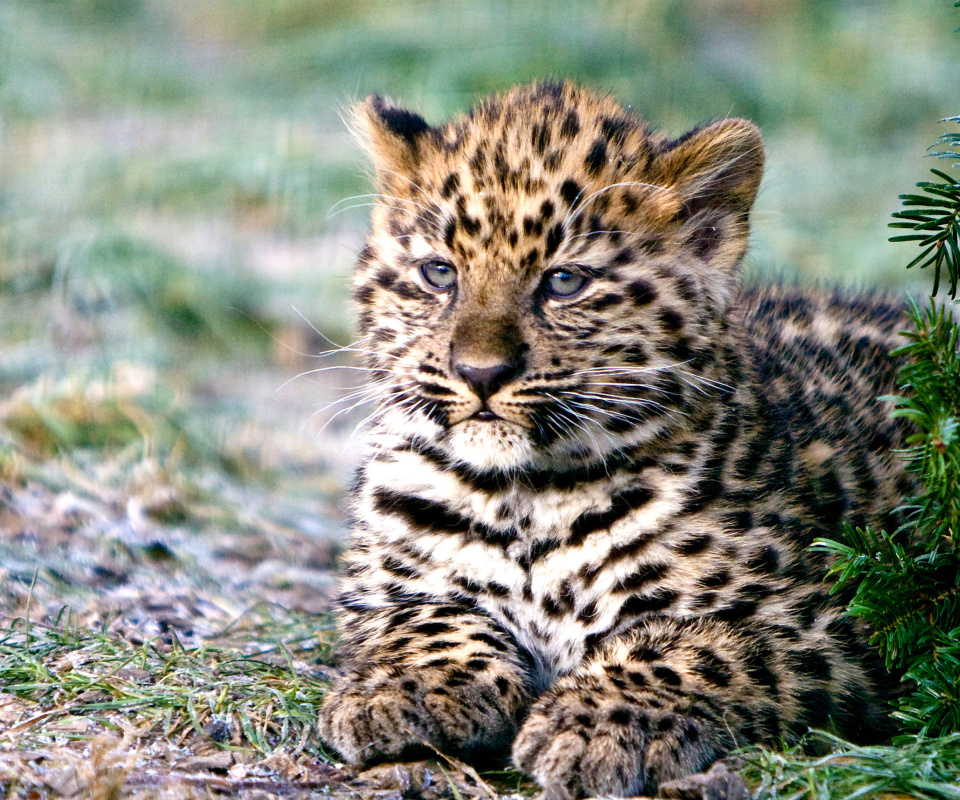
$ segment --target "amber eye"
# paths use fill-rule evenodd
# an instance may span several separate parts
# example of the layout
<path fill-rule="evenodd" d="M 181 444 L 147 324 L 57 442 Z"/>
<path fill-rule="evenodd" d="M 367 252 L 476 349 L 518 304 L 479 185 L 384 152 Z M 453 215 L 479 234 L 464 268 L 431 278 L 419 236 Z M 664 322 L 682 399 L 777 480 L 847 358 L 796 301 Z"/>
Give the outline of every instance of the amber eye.
<path fill-rule="evenodd" d="M 423 279 L 431 288 L 441 291 L 448 291 L 455 287 L 456 283 L 456 271 L 454 267 L 443 262 L 437 261 L 429 261 L 420 265 L 419 270 Z"/>
<path fill-rule="evenodd" d="M 568 269 L 558 268 L 547 273 L 544 279 L 543 286 L 548 295 L 560 298 L 569 298 L 577 294 L 590 282 L 588 277 Z"/>

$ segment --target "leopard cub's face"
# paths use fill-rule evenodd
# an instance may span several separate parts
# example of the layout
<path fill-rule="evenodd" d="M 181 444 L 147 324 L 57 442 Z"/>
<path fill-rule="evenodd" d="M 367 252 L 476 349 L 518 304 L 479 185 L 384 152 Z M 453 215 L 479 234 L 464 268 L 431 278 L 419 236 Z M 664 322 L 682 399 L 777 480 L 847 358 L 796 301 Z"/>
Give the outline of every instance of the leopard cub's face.
<path fill-rule="evenodd" d="M 743 120 L 725 120 L 672 141 L 650 134 L 643 123 L 609 100 L 568 85 L 531 85 L 493 99 L 438 128 L 374 95 L 357 109 L 357 125 L 375 161 L 380 192 L 368 244 L 361 255 L 354 284 L 362 338 L 381 398 L 380 430 L 415 438 L 476 469 L 558 468 L 597 461 L 614 450 L 655 439 L 688 420 L 700 397 L 719 388 L 710 380 L 718 331 L 738 287 L 739 265 L 746 246 L 749 213 L 762 173 L 763 152 L 757 129 Z"/>

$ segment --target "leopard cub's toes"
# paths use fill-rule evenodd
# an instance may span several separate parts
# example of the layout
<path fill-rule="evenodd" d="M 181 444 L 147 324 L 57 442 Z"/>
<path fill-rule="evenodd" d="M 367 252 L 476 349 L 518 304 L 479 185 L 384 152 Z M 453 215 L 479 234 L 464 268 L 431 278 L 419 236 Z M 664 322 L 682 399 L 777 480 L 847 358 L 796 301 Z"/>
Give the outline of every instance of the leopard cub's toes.
<path fill-rule="evenodd" d="M 335 685 L 326 699 L 319 715 L 319 732 L 322 740 L 337 750 L 346 761 L 353 764 L 363 764 L 385 759 L 395 759 L 428 747 L 424 743 L 433 743 L 441 737 L 439 727 L 423 704 L 423 687 L 413 678 L 402 680 L 366 677 L 355 674 L 342 679 Z"/>
<path fill-rule="evenodd" d="M 630 710 L 613 704 L 601 704 L 576 691 L 552 693 L 536 704 L 517 736 L 513 749 L 513 759 L 516 766 L 534 776 L 543 788 L 545 797 L 624 796 L 641 793 L 643 786 L 643 728 Z"/>

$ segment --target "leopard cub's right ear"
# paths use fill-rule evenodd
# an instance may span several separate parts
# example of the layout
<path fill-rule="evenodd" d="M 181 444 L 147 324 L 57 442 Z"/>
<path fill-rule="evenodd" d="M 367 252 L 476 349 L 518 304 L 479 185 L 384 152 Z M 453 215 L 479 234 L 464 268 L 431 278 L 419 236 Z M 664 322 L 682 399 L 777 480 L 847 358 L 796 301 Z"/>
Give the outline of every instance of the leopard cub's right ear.
<path fill-rule="evenodd" d="M 419 162 L 425 145 L 436 133 L 421 116 L 397 106 L 379 95 L 373 94 L 353 109 L 353 127 L 358 137 L 371 156 L 378 172 L 407 172 Z"/>

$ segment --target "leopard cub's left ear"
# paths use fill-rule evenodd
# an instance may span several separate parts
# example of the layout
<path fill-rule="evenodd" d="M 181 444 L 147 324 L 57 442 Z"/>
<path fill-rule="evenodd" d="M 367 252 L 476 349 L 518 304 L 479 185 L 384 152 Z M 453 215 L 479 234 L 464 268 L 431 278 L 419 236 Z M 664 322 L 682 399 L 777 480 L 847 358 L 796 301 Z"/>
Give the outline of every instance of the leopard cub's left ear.
<path fill-rule="evenodd" d="M 669 145 L 657 158 L 653 166 L 655 180 L 660 185 L 671 188 L 681 206 L 683 217 L 688 218 L 701 211 L 707 209 L 744 216 L 753 205 L 762 177 L 764 162 L 764 150 L 760 132 L 756 125 L 744 119 L 731 118 L 722 120 L 703 128 L 695 129 Z"/>

